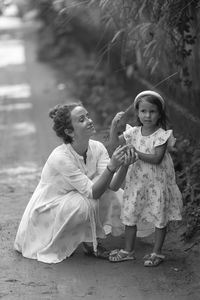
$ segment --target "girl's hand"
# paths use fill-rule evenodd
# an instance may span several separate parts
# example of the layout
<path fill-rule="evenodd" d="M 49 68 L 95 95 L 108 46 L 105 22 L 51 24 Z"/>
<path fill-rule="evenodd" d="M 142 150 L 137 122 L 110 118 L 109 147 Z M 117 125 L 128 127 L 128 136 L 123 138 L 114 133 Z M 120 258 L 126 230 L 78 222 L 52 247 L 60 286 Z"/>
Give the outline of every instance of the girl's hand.
<path fill-rule="evenodd" d="M 128 166 L 132 164 L 136 161 L 136 157 L 134 147 L 131 147 L 129 146 L 126 152 L 124 161 L 123 165 L 126 166 Z"/>
<path fill-rule="evenodd" d="M 118 146 L 113 153 L 111 158 L 110 161 L 109 166 L 111 170 L 115 171 L 123 164 L 124 164 L 126 154 L 128 146 L 126 145 L 122 146 Z"/>

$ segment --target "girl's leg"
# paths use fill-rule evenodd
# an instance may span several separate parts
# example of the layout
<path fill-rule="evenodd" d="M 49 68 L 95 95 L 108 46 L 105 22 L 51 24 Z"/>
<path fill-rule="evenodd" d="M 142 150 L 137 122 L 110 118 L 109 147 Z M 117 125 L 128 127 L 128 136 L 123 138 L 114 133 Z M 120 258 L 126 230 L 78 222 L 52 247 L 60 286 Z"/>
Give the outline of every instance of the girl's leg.
<path fill-rule="evenodd" d="M 159 265 L 163 262 L 165 257 L 161 254 L 162 248 L 166 235 L 167 227 L 161 228 L 157 228 L 156 226 L 155 231 L 155 242 L 154 246 L 153 251 L 154 252 L 149 255 L 146 255 L 144 258 L 144 266 L 147 267 L 154 267 Z"/>
<path fill-rule="evenodd" d="M 132 252 L 133 251 L 135 247 L 135 243 L 137 230 L 137 226 L 136 225 L 134 226 L 125 226 L 125 246 L 124 250 L 130 252 Z"/>
<path fill-rule="evenodd" d="M 167 227 L 161 228 L 157 228 L 156 226 L 155 231 L 155 242 L 153 250 L 153 252 L 157 254 L 161 254 L 163 243 L 164 245 L 164 241 L 166 236 Z"/>
<path fill-rule="evenodd" d="M 118 250 L 120 249 L 116 249 L 110 252 L 109 259 L 109 261 L 114 262 L 118 262 L 130 260 L 134 260 L 135 258 L 134 252 L 136 236 L 137 228 L 136 226 L 125 226 L 125 242 L 124 249 Z"/>

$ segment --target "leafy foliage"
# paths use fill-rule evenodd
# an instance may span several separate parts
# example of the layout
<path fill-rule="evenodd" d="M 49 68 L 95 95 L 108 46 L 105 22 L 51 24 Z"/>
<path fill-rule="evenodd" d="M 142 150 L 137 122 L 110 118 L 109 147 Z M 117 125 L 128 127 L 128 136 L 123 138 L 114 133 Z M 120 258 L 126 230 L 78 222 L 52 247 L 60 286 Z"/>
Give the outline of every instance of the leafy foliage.
<path fill-rule="evenodd" d="M 175 157 L 175 161 L 177 172 L 177 180 L 179 185 L 182 192 L 184 204 L 184 210 L 183 212 L 186 225 L 186 230 L 184 233 L 184 238 L 187 240 L 191 238 L 196 232 L 200 230 L 200 180 L 199 182 L 200 174 L 200 144 L 194 145 L 193 146 L 189 140 L 182 140 L 177 143 L 177 154 L 179 154 Z"/>
<path fill-rule="evenodd" d="M 169 73 L 174 71 L 174 68 L 179 70 L 180 78 L 185 86 L 190 87 L 192 83 L 190 76 L 188 65 L 188 59 L 192 54 L 193 46 L 197 38 L 199 25 L 198 26 L 199 10 L 199 0 L 190 1 L 186 0 L 156 0 L 158 1 L 141 0 L 133 1 L 131 0 L 106 1 L 97 1 L 103 12 L 103 20 L 105 25 L 114 29 L 114 37 L 111 42 L 119 40 L 121 47 L 121 62 L 124 68 L 127 64 L 136 59 L 139 68 L 146 66 L 153 74 L 160 66 Z M 93 0 L 92 3 L 96 2 Z"/>

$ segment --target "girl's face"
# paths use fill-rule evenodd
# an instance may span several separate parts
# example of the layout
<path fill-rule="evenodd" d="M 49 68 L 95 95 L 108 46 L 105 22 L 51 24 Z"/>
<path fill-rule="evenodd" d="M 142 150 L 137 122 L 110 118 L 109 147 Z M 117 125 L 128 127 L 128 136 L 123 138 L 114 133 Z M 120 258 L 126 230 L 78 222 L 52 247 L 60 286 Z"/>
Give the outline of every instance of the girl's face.
<path fill-rule="evenodd" d="M 74 140 L 77 140 L 84 141 L 86 138 L 87 140 L 96 132 L 94 127 L 93 122 L 90 117 L 87 111 L 84 107 L 80 106 L 76 106 L 71 112 L 71 115 L 72 125 L 74 129 L 74 130 L 71 135 L 72 135 Z"/>
<path fill-rule="evenodd" d="M 159 119 L 160 119 L 160 114 L 156 105 L 148 102 L 148 101 L 144 99 L 139 102 L 138 112 L 138 116 L 141 123 L 146 127 L 153 128 L 157 127 Z"/>

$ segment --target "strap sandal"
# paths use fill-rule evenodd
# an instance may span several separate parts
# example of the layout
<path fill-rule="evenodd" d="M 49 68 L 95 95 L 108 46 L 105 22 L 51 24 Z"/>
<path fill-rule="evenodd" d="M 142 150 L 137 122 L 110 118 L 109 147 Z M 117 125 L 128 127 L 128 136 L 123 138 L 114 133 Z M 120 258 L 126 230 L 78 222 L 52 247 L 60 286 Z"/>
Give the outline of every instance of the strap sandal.
<path fill-rule="evenodd" d="M 109 256 L 109 261 L 112 262 L 119 262 L 131 260 L 136 260 L 134 251 L 130 252 L 126 251 L 122 249 L 118 250 L 120 249 L 116 249 L 112 251 L 111 252 Z"/>
<path fill-rule="evenodd" d="M 119 249 L 113 249 L 115 250 L 111 250 L 109 256 L 114 256 L 121 250 Z"/>
<path fill-rule="evenodd" d="M 152 253 L 148 255 L 145 255 L 144 260 L 144 266 L 147 267 L 154 267 L 159 265 L 164 261 L 165 257 L 164 255 L 153 253 Z"/>

